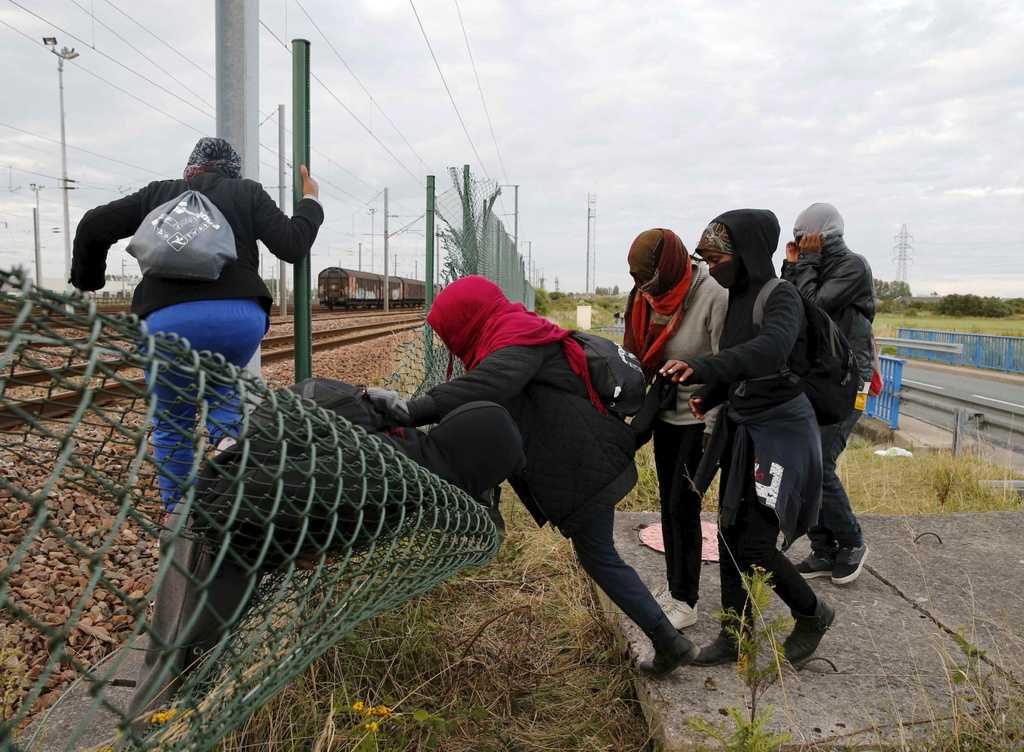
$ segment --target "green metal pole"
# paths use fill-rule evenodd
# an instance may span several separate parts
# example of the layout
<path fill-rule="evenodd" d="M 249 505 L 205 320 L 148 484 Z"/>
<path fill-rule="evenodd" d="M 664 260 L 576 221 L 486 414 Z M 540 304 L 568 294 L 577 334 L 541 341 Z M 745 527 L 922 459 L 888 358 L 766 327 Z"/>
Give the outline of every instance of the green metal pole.
<path fill-rule="evenodd" d="M 426 179 L 425 246 L 426 257 L 425 262 L 425 304 L 428 313 L 434 300 L 434 279 L 435 271 L 434 267 L 435 249 L 435 176 L 429 174 Z"/>
<path fill-rule="evenodd" d="M 309 91 L 310 69 L 310 44 L 308 40 L 292 39 L 293 63 L 293 126 L 293 206 L 303 199 L 303 185 L 299 165 L 310 167 L 310 102 Z M 295 263 L 293 269 L 295 354 L 294 363 L 295 379 L 297 383 L 312 376 L 311 339 L 311 302 L 310 297 L 311 275 L 310 257 L 308 256 Z"/>

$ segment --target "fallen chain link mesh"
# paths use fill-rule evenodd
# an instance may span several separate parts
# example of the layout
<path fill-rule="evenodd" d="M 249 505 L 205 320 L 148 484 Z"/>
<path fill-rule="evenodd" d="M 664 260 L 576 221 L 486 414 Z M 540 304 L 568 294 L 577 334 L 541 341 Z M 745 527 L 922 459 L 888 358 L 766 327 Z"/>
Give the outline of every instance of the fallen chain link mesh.
<path fill-rule="evenodd" d="M 4 704 L 0 718 L 0 745 L 26 749 L 42 719 L 41 712 L 73 678 L 87 683 L 94 710 L 114 713 L 129 749 L 206 749 L 235 727 L 359 622 L 424 592 L 461 569 L 490 560 L 500 544 L 500 534 L 482 506 L 381 441 L 288 390 L 273 391 L 218 356 L 195 352 L 175 337 L 149 337 L 134 317 L 101 315 L 85 300 L 33 288 L 22 272 L 0 272 L 0 625 L 3 631 Z M 146 617 L 155 590 L 172 575 L 188 576 L 171 557 L 157 556 L 161 537 L 164 546 L 189 544 L 208 560 L 208 578 L 231 567 L 239 595 L 234 612 L 221 616 L 219 640 L 205 647 L 155 726 L 147 716 L 131 727 L 123 706 L 108 697 L 133 649 L 155 636 Z M 181 497 L 174 515 L 165 517 L 156 481 L 170 472 L 151 451 L 149 425 L 158 412 L 182 421 L 178 449 L 187 455 L 186 469 L 171 480 Z M 62 742 L 70 749 L 91 741 L 80 727 Z M 199 412 L 198 430 L 186 429 L 182 409 Z M 237 443 L 218 455 L 214 444 L 233 435 Z M 130 646 L 100 663 L 120 642 Z"/>

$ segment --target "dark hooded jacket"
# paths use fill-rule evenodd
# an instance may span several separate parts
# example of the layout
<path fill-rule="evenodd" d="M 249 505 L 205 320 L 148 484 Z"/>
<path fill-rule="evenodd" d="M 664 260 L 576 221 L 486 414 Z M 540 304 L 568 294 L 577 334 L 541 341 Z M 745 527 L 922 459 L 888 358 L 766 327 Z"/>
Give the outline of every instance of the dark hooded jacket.
<path fill-rule="evenodd" d="M 467 402 L 484 400 L 505 406 L 520 431 L 527 459 L 525 469 L 509 479 L 514 490 L 540 526 L 549 521 L 570 537 L 595 506 L 613 506 L 631 490 L 637 481 L 633 432 L 623 421 L 596 411 L 581 380 L 570 368 L 562 348 L 556 343 L 543 345 L 503 347 L 486 357 L 480 364 L 462 376 L 436 386 L 423 395 L 409 402 L 409 412 L 415 425 L 431 424 Z"/>
<path fill-rule="evenodd" d="M 729 305 L 717 355 L 694 359 L 688 362 L 695 372 L 690 381 L 707 385 L 694 394 L 704 398 L 704 407 L 706 411 L 728 400 L 732 408 L 743 414 L 753 414 L 787 401 L 801 393 L 799 381 L 784 373 L 791 362 L 805 359 L 803 304 L 795 288 L 788 284 L 779 284 L 765 302 L 762 327 L 758 331 L 753 322 L 754 304 L 761 287 L 769 280 L 777 276 L 771 258 L 777 246 L 780 231 L 777 219 L 771 211 L 746 209 L 726 212 L 713 220 L 727 226 L 736 258 L 732 263 L 740 264 L 735 284 L 729 288 Z"/>
<path fill-rule="evenodd" d="M 806 358 L 804 304 L 794 286 L 784 283 L 777 285 L 765 303 L 763 322 L 759 329 L 753 324 L 753 309 L 759 290 L 776 275 L 771 259 L 779 240 L 779 224 L 774 214 L 766 210 L 737 210 L 724 213 L 713 221 L 727 227 L 735 257 L 731 263 L 740 264 L 735 283 L 729 289 L 729 306 L 718 355 L 689 361 L 694 371 L 691 381 L 707 384 L 696 392 L 707 410 L 728 399 L 694 483 L 703 494 L 719 465 L 723 469 L 720 496 L 721 523 L 725 528 L 735 521 L 740 504 L 754 499 L 776 512 L 787 544 L 804 533 L 817 518 L 821 489 L 821 440 L 813 410 L 797 379 L 788 373 L 789 366 L 799 368 Z"/>
<path fill-rule="evenodd" d="M 870 382 L 873 370 L 873 352 L 872 325 L 875 314 L 875 299 L 872 272 L 867 260 L 850 250 L 846 245 L 843 236 L 843 220 L 835 208 L 827 204 L 814 204 L 798 216 L 794 229 L 794 236 L 820 232 L 823 236 L 821 253 L 805 253 L 795 263 L 787 261 L 783 264 L 782 278 L 792 283 L 806 300 L 819 306 L 835 321 L 851 345 L 861 378 Z"/>

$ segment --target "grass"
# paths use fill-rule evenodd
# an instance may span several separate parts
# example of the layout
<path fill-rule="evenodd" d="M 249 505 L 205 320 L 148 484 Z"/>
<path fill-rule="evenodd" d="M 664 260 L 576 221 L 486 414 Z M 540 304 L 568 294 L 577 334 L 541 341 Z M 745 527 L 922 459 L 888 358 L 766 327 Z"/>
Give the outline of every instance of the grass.
<path fill-rule="evenodd" d="M 1004 318 L 959 317 L 943 316 L 931 314 L 917 315 L 913 311 L 900 314 L 877 314 L 874 324 L 875 336 L 896 336 L 899 328 L 929 329 L 1004 336 L 1024 336 L 1024 316 L 1015 316 Z"/>
<path fill-rule="evenodd" d="M 539 529 L 508 490 L 501 505 L 509 531 L 497 560 L 360 626 L 272 702 L 260 709 L 244 729 L 224 742 L 223 750 L 360 750 L 531 751 L 650 750 L 648 731 L 632 688 L 632 674 L 601 617 L 594 593 L 564 537 L 549 528 Z M 978 459 L 937 454 L 901 459 L 876 457 L 870 444 L 856 438 L 841 459 L 840 472 L 858 512 L 910 514 L 1021 509 L 1018 497 L 989 489 L 979 481 L 1006 477 L 1006 471 Z M 1015 749 L 1024 725 L 1024 696 L 1012 695 L 1013 714 L 964 717 L 956 734 L 938 737 L 930 748 L 936 752 Z M 638 452 L 639 483 L 619 506 L 619 510 L 657 510 L 659 501 L 651 445 Z M 385 705 L 393 714 L 378 719 L 351 708 L 360 701 L 367 707 Z M 972 693 L 971 706 L 976 708 L 979 676 L 954 691 Z M 960 701 L 951 689 L 951 712 Z M 368 720 L 380 724 L 376 731 L 366 729 Z"/>
<path fill-rule="evenodd" d="M 626 296 L 599 295 L 591 295 L 584 297 L 561 297 L 549 301 L 547 308 L 542 314 L 565 328 L 576 329 L 576 311 L 578 305 L 592 305 L 592 327 L 596 328 L 610 325 L 614 323 L 614 312 L 625 313 Z"/>

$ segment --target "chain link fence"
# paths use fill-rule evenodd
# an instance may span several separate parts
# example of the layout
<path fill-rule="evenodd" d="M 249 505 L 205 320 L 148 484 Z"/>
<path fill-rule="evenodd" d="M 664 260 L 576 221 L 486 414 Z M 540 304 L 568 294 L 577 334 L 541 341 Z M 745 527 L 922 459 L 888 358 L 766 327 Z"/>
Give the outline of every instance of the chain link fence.
<path fill-rule="evenodd" d="M 196 352 L 176 336 L 150 336 L 135 317 L 102 314 L 86 299 L 35 289 L 22 272 L 0 273 L 0 749 L 83 749 L 115 743 L 129 749 L 209 749 L 360 622 L 427 590 L 466 567 L 490 561 L 500 545 L 501 534 L 484 506 L 357 426 L 288 390 L 273 390 L 217 355 Z M 181 420 L 187 412 L 198 413 L 198 429 L 181 428 L 175 450 L 186 462 L 173 470 L 154 456 L 150 435 L 154 417 Z M 421 345 L 404 353 L 396 385 L 414 392 L 428 373 Z M 128 709 L 141 662 L 150 662 L 153 702 Z M 155 593 L 161 588 L 184 592 L 176 614 L 154 614 Z M 179 503 L 168 515 L 159 491 L 170 483 Z"/>

